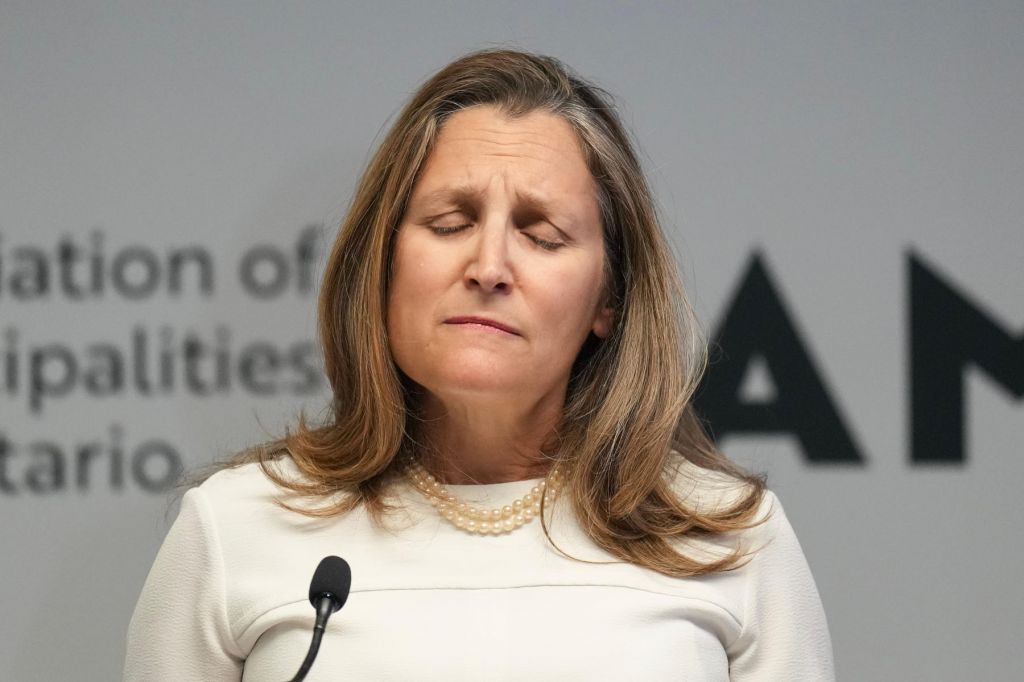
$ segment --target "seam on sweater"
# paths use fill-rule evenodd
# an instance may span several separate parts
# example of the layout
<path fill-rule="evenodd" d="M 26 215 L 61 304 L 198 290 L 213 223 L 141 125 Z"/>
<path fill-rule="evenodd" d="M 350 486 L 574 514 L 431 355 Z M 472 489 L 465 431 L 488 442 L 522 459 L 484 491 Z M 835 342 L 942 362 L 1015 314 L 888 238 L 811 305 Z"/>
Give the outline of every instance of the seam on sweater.
<path fill-rule="evenodd" d="M 494 587 L 410 587 L 376 588 L 353 590 L 349 594 L 363 593 L 464 591 L 485 591 L 575 587 L 584 588 L 613 589 L 625 589 L 683 600 L 695 601 L 712 607 L 732 620 L 738 630 L 742 629 L 742 624 L 736 616 L 727 608 L 713 601 L 695 596 L 675 594 L 632 586 L 579 583 L 541 583 L 537 584 Z M 280 604 L 259 614 L 249 620 L 249 624 L 241 635 L 243 639 L 251 625 L 270 613 L 279 609 L 297 604 L 304 604 L 309 600 L 296 600 Z"/>
<path fill-rule="evenodd" d="M 209 522 L 206 529 L 209 535 L 211 544 L 211 554 L 217 565 L 219 588 L 222 597 L 220 601 L 221 613 L 221 625 L 234 654 L 239 660 L 244 660 L 246 656 L 243 652 L 232 629 L 227 606 L 227 586 L 226 565 L 223 558 L 223 552 L 212 506 L 201 488 L 195 488 L 191 491 L 196 495 L 201 517 L 205 517 Z"/>
<path fill-rule="evenodd" d="M 750 580 L 746 581 L 744 588 L 745 590 L 743 602 L 743 619 L 740 623 L 740 629 L 736 637 L 726 645 L 726 651 L 734 647 L 736 643 L 742 639 L 749 629 L 749 624 L 752 620 L 751 615 L 753 598 L 754 586 L 757 576 L 752 574 Z M 764 497 L 768 502 L 765 522 L 758 528 L 766 528 L 777 525 L 780 521 L 776 513 L 781 511 L 781 504 L 772 490 L 765 490 Z M 760 567 L 752 565 L 757 561 L 759 553 L 775 540 L 775 532 L 771 532 L 767 541 L 756 550 L 755 555 L 751 558 L 752 572 Z"/>

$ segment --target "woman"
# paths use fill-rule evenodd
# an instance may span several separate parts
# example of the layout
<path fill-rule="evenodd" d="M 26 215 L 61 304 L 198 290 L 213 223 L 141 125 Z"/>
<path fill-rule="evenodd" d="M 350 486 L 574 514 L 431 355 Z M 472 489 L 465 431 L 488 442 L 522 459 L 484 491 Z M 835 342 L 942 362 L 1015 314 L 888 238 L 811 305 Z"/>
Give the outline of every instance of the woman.
<path fill-rule="evenodd" d="M 353 567 L 352 591 L 345 609 L 332 620 L 310 679 L 831 680 L 831 649 L 821 604 L 803 555 L 781 508 L 759 479 L 741 471 L 713 449 L 690 404 L 702 367 L 701 347 L 635 155 L 607 97 L 551 59 L 513 51 L 488 51 L 465 56 L 438 73 L 413 96 L 368 166 L 326 266 L 320 300 L 320 334 L 334 397 L 331 419 L 319 427 L 302 423 L 284 440 L 245 455 L 189 492 L 149 576 L 130 628 L 125 679 L 282 680 L 292 676 L 308 644 L 313 613 L 306 598 L 309 575 L 323 555 L 340 554 Z"/>

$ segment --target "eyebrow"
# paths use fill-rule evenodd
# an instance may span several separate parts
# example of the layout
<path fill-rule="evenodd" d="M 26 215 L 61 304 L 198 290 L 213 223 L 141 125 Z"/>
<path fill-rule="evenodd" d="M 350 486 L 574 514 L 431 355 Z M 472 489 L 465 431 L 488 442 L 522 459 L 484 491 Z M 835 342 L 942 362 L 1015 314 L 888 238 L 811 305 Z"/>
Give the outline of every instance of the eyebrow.
<path fill-rule="evenodd" d="M 560 226 L 551 220 L 551 215 L 554 211 L 553 205 L 545 198 L 528 190 L 516 190 L 516 209 L 541 216 L 566 240 L 572 240 L 571 236 L 564 231 Z M 479 200 L 484 192 L 469 185 L 453 185 L 436 190 L 422 196 L 417 203 L 429 204 L 440 201 L 462 204 L 472 203 Z M 574 221 L 571 216 L 565 216 L 569 221 L 570 226 Z"/>
<path fill-rule="evenodd" d="M 448 201 L 454 203 L 467 203 L 477 199 L 482 195 L 480 191 L 468 185 L 455 185 L 441 188 L 420 197 L 418 203 L 431 203 L 439 201 Z"/>

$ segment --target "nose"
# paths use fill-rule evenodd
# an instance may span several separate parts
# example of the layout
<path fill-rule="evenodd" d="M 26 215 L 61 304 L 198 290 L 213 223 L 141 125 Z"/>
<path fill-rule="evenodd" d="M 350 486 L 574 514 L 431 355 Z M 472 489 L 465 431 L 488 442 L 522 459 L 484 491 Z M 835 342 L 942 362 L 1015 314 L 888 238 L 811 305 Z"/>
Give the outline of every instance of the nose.
<path fill-rule="evenodd" d="M 513 282 L 513 269 L 510 257 L 509 231 L 503 221 L 497 220 L 480 226 L 475 237 L 473 248 L 466 270 L 465 279 L 467 286 L 480 289 L 486 293 L 506 293 L 512 290 Z"/>

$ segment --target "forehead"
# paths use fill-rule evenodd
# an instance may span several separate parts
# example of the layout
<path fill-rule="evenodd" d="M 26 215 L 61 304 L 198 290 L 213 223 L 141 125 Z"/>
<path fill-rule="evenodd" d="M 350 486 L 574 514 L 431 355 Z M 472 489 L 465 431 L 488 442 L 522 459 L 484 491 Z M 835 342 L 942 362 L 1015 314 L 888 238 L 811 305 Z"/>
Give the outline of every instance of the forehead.
<path fill-rule="evenodd" d="M 543 111 L 536 111 L 512 118 L 493 106 L 476 106 L 457 112 L 448 118 L 441 130 L 414 189 L 413 200 L 443 199 L 447 193 L 484 194 L 496 187 L 524 197 L 530 197 L 543 203 L 556 204 L 580 210 L 591 208 L 573 204 L 596 204 L 596 184 L 590 172 L 576 133 L 570 124 L 559 116 Z"/>

